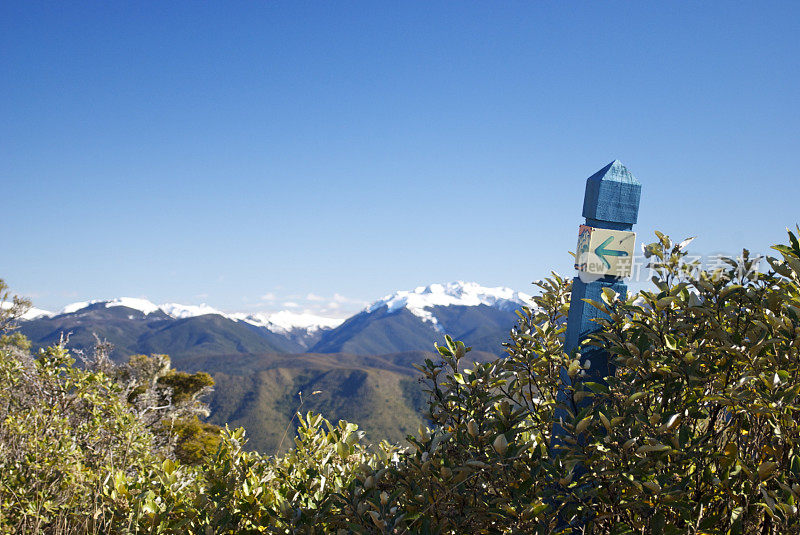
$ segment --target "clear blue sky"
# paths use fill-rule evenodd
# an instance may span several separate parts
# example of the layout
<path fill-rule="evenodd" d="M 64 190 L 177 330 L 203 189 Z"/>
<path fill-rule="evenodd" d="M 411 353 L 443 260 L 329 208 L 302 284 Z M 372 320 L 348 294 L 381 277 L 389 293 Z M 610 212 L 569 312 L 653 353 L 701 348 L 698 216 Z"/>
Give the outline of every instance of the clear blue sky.
<path fill-rule="evenodd" d="M 344 312 L 397 289 L 460 279 L 530 291 L 530 282 L 554 270 L 570 274 L 585 178 L 617 157 L 644 183 L 638 234 L 648 238 L 656 228 L 679 238 L 699 234 L 694 251 L 735 253 L 744 246 L 763 253 L 799 220 L 800 190 L 800 4 L 764 2 L 432 2 L 4 2 L 0 5 L 0 176 L 3 222 L 0 276 L 42 308 L 57 309 L 69 302 L 126 295 L 193 304 L 204 302 L 225 310 L 277 310 L 287 301 L 320 310 L 338 293 Z"/>

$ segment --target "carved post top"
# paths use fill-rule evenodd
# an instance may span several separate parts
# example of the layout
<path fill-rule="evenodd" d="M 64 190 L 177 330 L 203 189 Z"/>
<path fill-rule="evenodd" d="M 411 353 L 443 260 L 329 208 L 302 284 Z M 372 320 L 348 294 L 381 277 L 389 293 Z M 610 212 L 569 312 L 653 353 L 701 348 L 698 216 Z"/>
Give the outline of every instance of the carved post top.
<path fill-rule="evenodd" d="M 629 229 L 637 222 L 641 190 L 641 184 L 633 175 L 619 160 L 615 160 L 591 176 L 587 180 L 584 200 L 583 213 L 588 225 L 602 228 Z"/>

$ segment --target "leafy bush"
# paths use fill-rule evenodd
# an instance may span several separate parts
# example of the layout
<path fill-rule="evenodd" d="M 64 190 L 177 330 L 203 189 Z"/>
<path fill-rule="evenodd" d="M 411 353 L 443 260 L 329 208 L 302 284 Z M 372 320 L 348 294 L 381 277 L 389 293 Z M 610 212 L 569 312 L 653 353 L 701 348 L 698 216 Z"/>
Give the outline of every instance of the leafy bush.
<path fill-rule="evenodd" d="M 654 270 L 654 289 L 625 299 L 606 291 L 602 303 L 592 303 L 608 315 L 600 329 L 575 355 L 564 355 L 561 339 L 570 283 L 556 276 L 540 284 L 544 291 L 533 309 L 525 309 L 508 345 L 508 356 L 494 363 L 465 369 L 461 363 L 468 349 L 448 339 L 441 363 L 426 362 L 422 368 L 431 396 L 429 417 L 435 427 L 411 438 L 414 448 L 391 467 L 376 490 L 363 489 L 372 515 L 361 522 L 364 530 L 412 532 L 549 533 L 567 529 L 589 533 L 800 533 L 796 503 L 800 493 L 800 465 L 797 418 L 800 389 L 800 245 L 790 231 L 790 246 L 776 246 L 784 259 L 768 259 L 773 271 L 760 273 L 747 250 L 739 260 L 727 259 L 724 267 L 709 272 L 686 260 L 684 249 L 690 240 L 676 244 L 663 235 L 645 248 Z M 581 353 L 600 349 L 610 353 L 614 372 L 604 383 L 577 381 L 558 396 L 560 368 L 576 379 L 585 365 Z M 558 407 L 568 416 L 561 426 L 567 431 L 553 443 L 552 423 Z"/>
<path fill-rule="evenodd" d="M 202 399 L 211 392 L 214 382 L 210 375 L 204 372 L 191 374 L 171 369 L 170 357 L 162 354 L 131 356 L 124 366 L 115 366 L 108 358 L 108 349 L 101 344 L 95 351 L 95 355 L 90 363 L 91 367 L 104 369 L 119 383 L 125 385 L 125 396 L 135 414 L 155 436 L 160 447 L 169 451 L 171 455 L 187 464 L 197 464 L 218 449 L 221 428 L 199 420 L 199 416 L 208 416 L 210 411 Z"/>
<path fill-rule="evenodd" d="M 34 358 L 15 347 L 0 348 L 0 525 L 6 533 L 82 533 L 99 531 L 108 513 L 102 494 L 107 475 L 117 470 L 137 470 L 153 461 L 152 437 L 120 396 L 121 387 L 103 373 L 79 369 L 62 346 L 51 348 Z"/>
<path fill-rule="evenodd" d="M 656 274 L 654 291 L 642 291 L 636 298 L 623 301 L 609 292 L 597 306 L 609 315 L 590 343 L 608 350 L 616 367 L 615 375 L 607 379 L 607 386 L 587 384 L 580 391 L 592 401 L 586 406 L 572 405 L 581 438 L 565 452 L 565 459 L 583 468 L 574 472 L 570 499 L 576 516 L 592 519 L 593 530 L 605 533 L 632 530 L 653 533 L 799 533 L 796 501 L 800 494 L 800 430 L 797 424 L 800 407 L 800 299 L 800 246 L 791 232 L 791 246 L 777 246 L 784 259 L 769 261 L 777 273 L 761 274 L 747 250 L 738 260 L 728 259 L 725 267 L 710 272 L 699 270 L 697 264 L 685 261 L 684 244 L 675 244 L 663 235 L 646 249 Z"/>
<path fill-rule="evenodd" d="M 302 416 L 294 448 L 282 457 L 266 457 L 244 450 L 244 429 L 220 433 L 197 419 L 198 400 L 195 395 L 209 386 L 207 375 L 172 372 L 164 356 L 133 358 L 127 367 L 113 368 L 101 355 L 79 368 L 62 344 L 32 357 L 25 348 L 7 344 L 0 346 L 0 533 L 291 533 L 325 532 L 331 529 L 348 529 L 339 493 L 353 486 L 357 474 L 372 473 L 388 460 L 392 448 L 385 444 L 376 452 L 361 444 L 363 435 L 354 423 L 331 424 L 318 415 Z"/>
<path fill-rule="evenodd" d="M 171 533 L 183 530 L 192 533 L 238 534 L 245 533 L 325 533 L 339 529 L 348 531 L 340 494 L 355 481 L 356 474 L 376 470 L 378 459 L 386 459 L 386 453 L 376 456 L 359 443 L 362 437 L 355 425 L 342 422 L 335 427 L 318 415 L 308 415 L 302 418 L 295 448 L 282 457 L 264 457 L 257 453 L 244 450 L 244 430 L 226 431 L 215 455 L 195 467 L 183 466 L 168 459 L 130 476 L 118 470 L 106 490 L 107 504 L 115 516 L 108 529 L 116 533 L 147 532 Z"/>
<path fill-rule="evenodd" d="M 775 246 L 782 259 L 768 259 L 772 270 L 761 274 L 749 252 L 710 272 L 687 260 L 684 242 L 676 244 L 663 235 L 645 248 L 654 272 L 653 289 L 624 299 L 609 290 L 595 306 L 605 313 L 598 330 L 573 355 L 564 353 L 563 340 L 571 283 L 556 275 L 539 283 L 542 293 L 522 312 L 506 346 L 507 356 L 492 363 L 466 365 L 469 348 L 449 337 L 438 362 L 429 360 L 419 366 L 428 396 L 427 425 L 408 438 L 410 447 L 364 446 L 362 433 L 352 423 L 331 424 L 319 415 L 303 415 L 293 449 L 281 456 L 265 456 L 244 450 L 244 430 L 225 431 L 213 447 L 202 443 L 202 423 L 197 418 L 197 394 L 209 385 L 203 377 L 173 372 L 161 357 L 136 357 L 122 373 L 76 367 L 61 346 L 31 358 L 22 339 L 5 336 L 0 353 L 0 526 L 7 532 L 86 533 L 575 533 L 612 534 L 635 533 L 800 533 L 796 502 L 800 495 L 800 360 L 800 243 L 791 231 L 789 245 Z M 597 383 L 582 379 L 588 352 L 600 350 L 610 354 L 612 375 Z M 151 421 L 148 403 L 168 400 L 189 411 Z M 158 442 L 168 420 L 186 459 Z M 577 381 L 566 387 L 559 378 L 562 371 Z"/>

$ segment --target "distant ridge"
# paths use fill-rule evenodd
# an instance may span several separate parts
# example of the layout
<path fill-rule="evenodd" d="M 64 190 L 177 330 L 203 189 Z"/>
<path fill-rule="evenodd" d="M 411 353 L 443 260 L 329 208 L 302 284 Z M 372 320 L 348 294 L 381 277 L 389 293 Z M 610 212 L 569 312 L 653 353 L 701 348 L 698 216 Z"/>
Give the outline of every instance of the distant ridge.
<path fill-rule="evenodd" d="M 77 313 L 94 305 L 103 305 L 107 308 L 122 307 L 133 309 L 147 315 L 160 311 L 173 319 L 181 319 L 212 314 L 219 315 L 233 320 L 246 322 L 255 325 L 269 328 L 276 331 L 290 331 L 297 328 L 315 330 L 321 328 L 332 328 L 342 323 L 344 319 L 331 318 L 307 313 L 298 313 L 286 310 L 274 313 L 237 313 L 227 314 L 204 303 L 200 305 L 186 305 L 175 303 L 169 303 L 157 305 L 146 299 L 141 298 L 121 297 L 109 300 L 97 300 L 73 303 L 66 306 L 59 312 L 55 313 L 40 309 L 32 309 L 25 319 L 31 319 Z"/>
<path fill-rule="evenodd" d="M 530 305 L 530 296 L 505 287 L 489 288 L 474 283 L 458 281 L 446 284 L 434 284 L 409 291 L 399 291 L 375 302 L 337 327 L 324 333 L 318 343 L 311 348 L 316 352 L 345 352 L 359 355 L 388 353 L 419 350 L 430 350 L 434 342 L 443 343 L 445 333 L 461 340 L 478 350 L 498 353 L 516 319 L 515 311 L 524 305 Z"/>
<path fill-rule="evenodd" d="M 444 284 L 434 284 L 396 292 L 375 301 L 348 319 L 326 317 L 313 314 L 284 311 L 272 313 L 226 313 L 206 304 L 192 305 L 169 303 L 158 305 L 146 299 L 126 297 L 73 303 L 54 313 L 38 309 L 27 314 L 20 329 L 39 347 L 56 343 L 62 334 L 71 333 L 70 343 L 74 348 L 86 350 L 94 344 L 94 333 L 116 346 L 115 358 L 122 359 L 133 353 L 165 353 L 176 356 L 271 352 L 284 353 L 301 353 L 311 351 L 322 353 L 345 352 L 358 355 L 381 354 L 405 351 L 429 350 L 448 333 L 484 351 L 498 352 L 516 318 L 514 311 L 531 301 L 529 295 L 504 287 L 485 287 L 473 282 L 456 281 Z"/>

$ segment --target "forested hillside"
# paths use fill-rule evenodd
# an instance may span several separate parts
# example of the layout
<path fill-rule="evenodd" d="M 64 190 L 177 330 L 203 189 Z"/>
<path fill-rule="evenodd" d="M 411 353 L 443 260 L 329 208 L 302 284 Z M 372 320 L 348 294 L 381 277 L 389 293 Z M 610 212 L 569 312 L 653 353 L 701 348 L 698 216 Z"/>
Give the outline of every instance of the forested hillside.
<path fill-rule="evenodd" d="M 368 356 L 339 353 L 291 355 L 270 354 L 230 355 L 176 359 L 176 366 L 188 371 L 207 371 L 215 379 L 215 388 L 209 399 L 211 414 L 209 421 L 218 425 L 242 426 L 248 430 L 249 448 L 268 453 L 276 452 L 285 431 L 295 413 L 310 411 L 323 414 L 334 422 L 341 419 L 358 424 L 366 433 L 366 439 L 375 442 L 385 439 L 399 444 L 424 422 L 423 414 L 427 399 L 419 383 L 420 372 L 412 366 L 428 359 L 436 359 L 436 353 L 415 351 L 384 355 Z M 469 354 L 472 359 L 487 362 L 496 358 L 494 354 L 476 351 Z M 289 429 L 294 434 L 295 421 Z M 284 441 L 283 450 L 290 444 Z"/>

